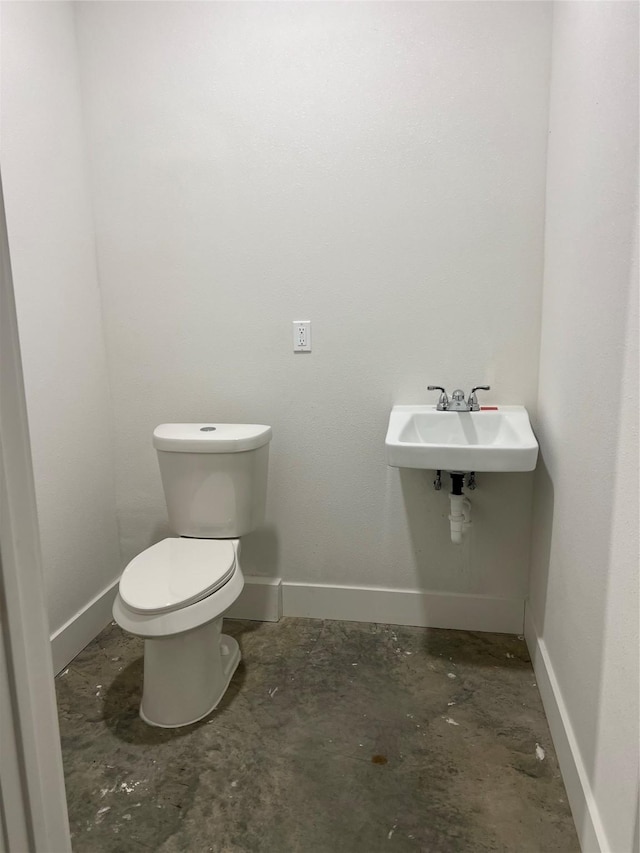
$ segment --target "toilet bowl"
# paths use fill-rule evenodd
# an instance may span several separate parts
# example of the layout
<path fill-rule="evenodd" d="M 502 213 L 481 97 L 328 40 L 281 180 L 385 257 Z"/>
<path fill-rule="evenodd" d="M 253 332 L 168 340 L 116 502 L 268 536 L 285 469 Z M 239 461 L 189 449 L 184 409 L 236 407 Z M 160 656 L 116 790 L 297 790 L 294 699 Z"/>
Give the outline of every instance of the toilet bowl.
<path fill-rule="evenodd" d="M 124 630 L 145 640 L 143 693 L 140 709 L 141 718 L 151 725 L 170 728 L 192 724 L 206 716 L 219 705 L 240 660 L 238 643 L 231 637 L 221 634 L 222 616 L 243 590 L 244 580 L 239 563 L 240 540 L 211 540 L 180 538 L 167 538 L 145 550 L 130 562 L 122 575 L 113 609 L 114 619 Z"/>
<path fill-rule="evenodd" d="M 124 570 L 113 607 L 113 618 L 122 629 L 144 639 L 144 680 L 139 716 L 150 725 L 171 728 L 189 725 L 205 717 L 218 706 L 241 659 L 237 641 L 221 632 L 223 616 L 243 590 L 244 580 L 239 560 L 240 536 L 257 528 L 264 516 L 270 426 L 240 424 L 163 424 L 154 431 L 153 443 L 157 451 L 170 522 L 176 534 L 149 547 L 133 559 Z"/>

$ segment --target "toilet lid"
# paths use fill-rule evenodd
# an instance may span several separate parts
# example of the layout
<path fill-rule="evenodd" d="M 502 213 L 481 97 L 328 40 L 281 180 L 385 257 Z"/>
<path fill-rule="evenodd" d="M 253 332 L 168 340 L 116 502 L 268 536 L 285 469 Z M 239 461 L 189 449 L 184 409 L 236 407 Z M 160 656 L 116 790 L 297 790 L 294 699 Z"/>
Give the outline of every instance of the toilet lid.
<path fill-rule="evenodd" d="M 119 593 L 124 603 L 131 609 L 140 613 L 159 613 L 175 610 L 195 602 L 211 594 L 225 584 L 233 575 L 235 568 L 235 551 L 231 540 L 221 540 L 182 538 L 167 538 L 144 551 L 132 560 L 125 569 L 119 583 Z"/>

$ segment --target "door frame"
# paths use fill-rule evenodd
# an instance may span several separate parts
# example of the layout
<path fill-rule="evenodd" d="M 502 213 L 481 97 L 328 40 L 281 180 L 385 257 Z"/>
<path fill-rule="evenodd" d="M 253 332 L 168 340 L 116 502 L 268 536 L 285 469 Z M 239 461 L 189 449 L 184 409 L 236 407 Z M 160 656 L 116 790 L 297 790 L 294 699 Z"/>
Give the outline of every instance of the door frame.
<path fill-rule="evenodd" d="M 47 617 L 33 474 L 17 321 L 2 188 L 0 180 L 0 853 L 17 851 L 71 853 L 71 848 L 48 621 Z"/>

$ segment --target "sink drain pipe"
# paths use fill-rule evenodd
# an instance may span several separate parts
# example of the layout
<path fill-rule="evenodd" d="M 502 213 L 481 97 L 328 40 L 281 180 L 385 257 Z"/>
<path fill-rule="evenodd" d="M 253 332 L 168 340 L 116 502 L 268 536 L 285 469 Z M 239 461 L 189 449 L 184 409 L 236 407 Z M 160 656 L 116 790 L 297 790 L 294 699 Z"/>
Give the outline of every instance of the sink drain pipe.
<path fill-rule="evenodd" d="M 460 545 L 463 539 L 463 535 L 465 531 L 471 524 L 471 506 L 470 502 L 462 492 L 464 474 L 459 472 L 451 472 L 452 488 L 450 495 L 449 494 L 451 511 L 449 517 L 451 532 L 451 540 L 453 544 Z"/>

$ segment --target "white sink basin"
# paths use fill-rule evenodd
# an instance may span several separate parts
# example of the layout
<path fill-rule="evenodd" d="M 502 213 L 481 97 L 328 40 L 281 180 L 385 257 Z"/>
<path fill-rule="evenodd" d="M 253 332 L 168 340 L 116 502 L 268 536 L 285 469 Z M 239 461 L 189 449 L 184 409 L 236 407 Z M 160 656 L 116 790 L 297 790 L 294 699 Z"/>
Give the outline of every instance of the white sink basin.
<path fill-rule="evenodd" d="M 435 406 L 396 405 L 392 409 L 385 444 L 387 462 L 389 466 L 465 472 L 514 472 L 535 470 L 538 452 L 538 444 L 532 430 L 527 411 L 524 406 L 500 406 L 495 409 L 475 412 L 437 411 Z"/>

